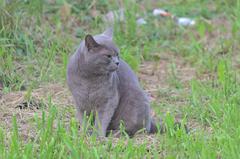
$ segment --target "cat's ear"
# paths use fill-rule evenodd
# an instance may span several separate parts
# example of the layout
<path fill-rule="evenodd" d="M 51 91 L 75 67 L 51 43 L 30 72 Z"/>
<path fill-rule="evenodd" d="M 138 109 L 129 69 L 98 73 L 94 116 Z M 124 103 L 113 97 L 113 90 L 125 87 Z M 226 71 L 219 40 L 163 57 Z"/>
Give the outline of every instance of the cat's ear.
<path fill-rule="evenodd" d="M 99 44 L 94 40 L 93 36 L 88 34 L 87 36 L 86 34 L 85 41 L 85 46 L 86 46 L 88 50 L 90 50 L 94 48 L 99 46 Z"/>
<path fill-rule="evenodd" d="M 103 35 L 104 35 L 110 38 L 111 40 L 113 36 L 113 28 L 111 27 L 107 28 L 103 33 Z"/>

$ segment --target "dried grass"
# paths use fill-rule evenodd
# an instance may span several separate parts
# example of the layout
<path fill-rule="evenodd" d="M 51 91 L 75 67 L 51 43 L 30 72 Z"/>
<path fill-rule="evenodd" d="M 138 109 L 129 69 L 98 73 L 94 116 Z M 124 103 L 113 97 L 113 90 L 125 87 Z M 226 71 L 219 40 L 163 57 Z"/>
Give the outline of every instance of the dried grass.
<path fill-rule="evenodd" d="M 35 114 L 41 117 L 42 109 L 47 108 L 49 105 L 49 101 L 51 97 L 51 103 L 60 107 L 73 106 L 73 101 L 71 96 L 66 86 L 64 86 L 60 84 L 50 84 L 52 85 L 47 85 L 34 90 L 31 94 L 31 98 L 30 99 L 26 99 L 26 97 L 27 91 L 12 92 L 7 94 L 4 94 L 0 100 L 0 119 L 1 123 L 0 124 L 3 128 L 7 130 L 7 131 L 11 129 L 12 125 L 12 118 L 14 115 L 16 116 L 19 128 L 19 131 L 22 137 L 27 138 L 34 138 L 35 134 L 33 127 L 33 123 L 34 117 Z"/>

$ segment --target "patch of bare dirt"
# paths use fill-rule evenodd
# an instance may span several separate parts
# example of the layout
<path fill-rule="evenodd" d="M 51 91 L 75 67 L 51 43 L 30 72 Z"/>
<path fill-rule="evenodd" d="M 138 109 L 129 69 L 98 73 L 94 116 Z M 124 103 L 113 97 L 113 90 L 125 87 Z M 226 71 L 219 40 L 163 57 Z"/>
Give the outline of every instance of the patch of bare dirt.
<path fill-rule="evenodd" d="M 152 102 L 153 101 L 159 101 L 160 96 L 159 95 L 159 91 L 165 89 L 170 89 L 170 92 L 175 93 L 177 93 L 173 90 L 175 90 L 174 86 L 172 86 L 169 79 L 171 75 L 171 70 L 170 65 L 174 62 L 175 66 L 176 64 L 176 69 L 177 77 L 176 77 L 186 90 L 189 86 L 189 81 L 195 77 L 196 75 L 195 69 L 186 63 L 184 61 L 181 57 L 176 57 L 172 55 L 167 56 L 169 57 L 161 57 L 159 61 L 151 62 L 146 62 L 141 65 L 140 73 L 138 75 L 140 79 L 140 80 L 144 85 L 145 90 L 151 95 Z"/>
<path fill-rule="evenodd" d="M 189 106 L 190 82 L 192 79 L 196 78 L 197 74 L 195 69 L 190 65 L 181 57 L 174 56 L 169 54 L 167 57 L 161 57 L 159 61 L 152 62 L 144 62 L 141 66 L 138 76 L 145 89 L 150 97 L 151 101 L 159 106 L 163 103 L 166 105 L 160 107 L 161 112 L 164 114 L 167 112 L 171 112 L 175 116 L 175 120 L 180 122 L 183 117 L 181 110 L 183 106 Z M 177 79 L 179 83 L 181 83 L 182 87 L 180 89 L 171 84 L 169 80 L 171 73 L 171 66 L 173 62 L 176 67 Z M 195 120 L 192 119 L 188 121 L 187 125 L 190 131 L 194 131 L 203 127 Z M 159 118 L 159 115 L 156 115 L 156 113 L 151 114 L 156 118 Z"/>
<path fill-rule="evenodd" d="M 29 92 L 25 91 L 14 92 L 6 94 L 4 94 L 0 100 L 0 125 L 7 130 L 10 130 L 12 127 L 12 119 L 15 114 L 17 121 L 20 134 L 25 138 L 34 138 L 35 134 L 33 127 L 34 114 L 39 116 L 37 117 L 41 117 L 42 109 L 47 108 L 51 99 L 51 103 L 60 107 L 66 107 L 73 106 L 73 101 L 71 96 L 67 88 L 60 84 L 54 84 L 50 85 L 44 86 L 37 89 L 33 90 L 30 97 L 26 97 Z"/>

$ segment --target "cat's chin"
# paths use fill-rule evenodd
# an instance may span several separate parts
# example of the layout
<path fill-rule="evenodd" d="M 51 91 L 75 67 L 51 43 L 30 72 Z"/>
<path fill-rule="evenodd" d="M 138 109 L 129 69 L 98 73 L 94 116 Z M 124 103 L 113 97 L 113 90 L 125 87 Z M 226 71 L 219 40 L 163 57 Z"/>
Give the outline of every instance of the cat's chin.
<path fill-rule="evenodd" d="M 113 72 L 117 70 L 118 68 L 118 66 L 110 68 L 108 68 L 109 73 L 110 72 Z"/>

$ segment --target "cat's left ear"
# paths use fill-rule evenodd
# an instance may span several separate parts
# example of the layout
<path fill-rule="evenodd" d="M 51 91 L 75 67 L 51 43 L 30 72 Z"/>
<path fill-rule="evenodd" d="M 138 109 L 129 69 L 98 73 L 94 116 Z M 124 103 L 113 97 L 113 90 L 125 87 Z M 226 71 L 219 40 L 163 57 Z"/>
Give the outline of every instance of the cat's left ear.
<path fill-rule="evenodd" d="M 106 29 L 102 34 L 110 38 L 111 40 L 113 37 L 113 29 L 114 28 L 110 27 Z"/>
<path fill-rule="evenodd" d="M 86 35 L 85 40 L 85 46 L 86 46 L 88 50 L 90 50 L 94 48 L 99 46 L 99 45 L 94 39 L 92 36 L 93 35 L 88 35 L 90 34 Z"/>

